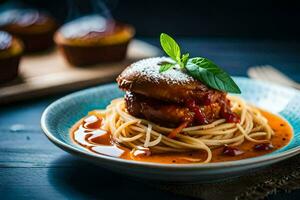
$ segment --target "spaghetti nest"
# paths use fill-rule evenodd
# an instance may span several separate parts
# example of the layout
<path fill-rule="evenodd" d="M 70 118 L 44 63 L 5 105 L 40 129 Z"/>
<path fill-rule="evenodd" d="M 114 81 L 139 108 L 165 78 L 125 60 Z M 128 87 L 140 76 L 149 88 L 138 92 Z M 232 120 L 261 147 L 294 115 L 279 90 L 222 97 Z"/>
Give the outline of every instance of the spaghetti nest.
<path fill-rule="evenodd" d="M 196 150 L 204 150 L 207 154 L 207 158 L 202 163 L 207 163 L 211 161 L 212 155 L 211 149 L 225 145 L 236 146 L 241 144 L 246 140 L 256 143 L 267 142 L 269 141 L 274 133 L 270 126 L 269 126 L 266 118 L 262 115 L 258 109 L 245 103 L 243 99 L 237 97 L 229 96 L 232 106 L 232 111 L 236 113 L 240 116 L 240 123 L 227 123 L 223 118 L 206 125 L 193 126 L 181 129 L 183 130 L 173 138 L 167 137 L 174 129 L 160 126 L 144 119 L 139 119 L 127 113 L 125 106 L 125 102 L 123 98 L 115 99 L 108 105 L 106 109 L 97 111 L 97 113 L 101 115 L 104 121 L 103 128 L 111 133 L 114 141 L 133 150 L 139 149 L 140 147 L 149 148 L 154 153 L 181 152 Z"/>

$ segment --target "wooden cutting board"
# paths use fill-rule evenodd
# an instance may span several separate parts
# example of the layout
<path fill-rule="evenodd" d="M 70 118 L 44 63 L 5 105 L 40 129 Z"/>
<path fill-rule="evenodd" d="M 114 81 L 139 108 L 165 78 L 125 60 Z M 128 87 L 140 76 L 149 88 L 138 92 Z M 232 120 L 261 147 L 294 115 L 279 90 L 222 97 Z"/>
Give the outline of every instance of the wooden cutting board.
<path fill-rule="evenodd" d="M 50 52 L 26 56 L 23 57 L 20 64 L 20 76 L 18 79 L 4 85 L 0 85 L 0 104 L 7 103 L 23 99 L 33 98 L 39 96 L 53 94 L 58 92 L 74 90 L 81 88 L 98 84 L 114 80 L 121 71 L 129 64 L 137 60 L 144 58 L 156 56 L 160 54 L 160 50 L 154 46 L 139 40 L 133 40 L 129 46 L 127 59 L 121 62 L 101 64 L 89 67 L 76 67 L 72 66 L 66 62 L 60 52 L 56 49 Z"/>

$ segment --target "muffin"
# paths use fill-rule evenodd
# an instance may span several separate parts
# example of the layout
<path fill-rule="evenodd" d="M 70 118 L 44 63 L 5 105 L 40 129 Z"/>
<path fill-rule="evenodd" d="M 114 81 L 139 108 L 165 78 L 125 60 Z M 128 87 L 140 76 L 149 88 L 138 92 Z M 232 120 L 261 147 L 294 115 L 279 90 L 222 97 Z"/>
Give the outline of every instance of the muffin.
<path fill-rule="evenodd" d="M 54 39 L 59 48 L 62 52 L 69 63 L 76 66 L 91 65 L 103 62 L 110 62 L 123 60 L 126 55 L 128 45 L 135 32 L 133 27 L 110 20 L 108 20 L 99 15 L 90 15 L 79 18 L 64 25 L 56 32 Z"/>
<path fill-rule="evenodd" d="M 8 33 L 3 31 L 0 31 L 0 83 L 3 83 L 11 80 L 17 77 L 19 63 L 23 49 L 22 42 Z"/>
<path fill-rule="evenodd" d="M 0 29 L 8 32 L 16 36 L 22 40 L 25 48 L 25 52 L 34 52 L 41 51 L 45 50 L 49 48 L 54 45 L 53 39 L 53 35 L 57 28 L 57 24 L 53 18 L 46 14 L 32 9 L 13 9 L 3 12 L 0 16 Z"/>

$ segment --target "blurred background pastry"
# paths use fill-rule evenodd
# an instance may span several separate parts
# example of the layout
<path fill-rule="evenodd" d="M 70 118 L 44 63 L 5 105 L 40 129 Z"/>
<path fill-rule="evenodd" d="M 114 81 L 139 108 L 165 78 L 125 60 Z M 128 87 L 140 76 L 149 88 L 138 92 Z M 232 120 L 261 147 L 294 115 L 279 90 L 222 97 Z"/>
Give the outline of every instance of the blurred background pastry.
<path fill-rule="evenodd" d="M 47 49 L 53 46 L 53 34 L 57 28 L 57 24 L 53 18 L 49 15 L 40 11 L 33 9 L 8 9 L 0 14 L 0 29 L 8 32 L 16 36 L 22 40 L 24 44 L 25 50 L 27 52 L 33 52 L 42 51 Z"/>
<path fill-rule="evenodd" d="M 22 42 L 20 40 L 8 33 L 3 31 L 0 31 L 0 83 L 6 82 L 11 80 L 17 77 L 19 63 L 23 50 Z"/>
<path fill-rule="evenodd" d="M 110 62 L 123 60 L 126 55 L 128 45 L 135 33 L 134 27 L 105 18 L 100 15 L 94 14 L 96 15 L 88 15 L 76 19 L 63 25 L 55 34 L 54 39 L 59 48 L 62 52 L 67 60 L 70 64 L 79 66 L 86 65 L 91 65 L 103 62 Z"/>

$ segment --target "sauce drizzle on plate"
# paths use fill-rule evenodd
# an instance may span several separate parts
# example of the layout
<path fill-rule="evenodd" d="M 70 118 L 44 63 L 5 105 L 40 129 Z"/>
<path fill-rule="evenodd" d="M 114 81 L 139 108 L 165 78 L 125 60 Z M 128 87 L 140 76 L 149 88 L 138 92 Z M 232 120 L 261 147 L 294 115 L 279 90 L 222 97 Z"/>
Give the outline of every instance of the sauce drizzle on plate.
<path fill-rule="evenodd" d="M 101 128 L 103 124 L 101 119 L 95 115 L 91 115 L 86 117 L 75 124 L 71 130 L 71 139 L 77 144 L 95 153 L 114 157 L 118 157 L 129 160 L 133 160 L 149 162 L 164 163 L 168 164 L 175 163 L 179 164 L 200 162 L 206 158 L 206 153 L 202 151 L 197 151 L 178 153 L 150 154 L 146 152 L 137 154 L 131 153 L 129 149 L 114 143 L 109 132 Z M 213 156 L 211 162 L 218 162 L 239 160 L 263 155 L 279 149 L 287 145 L 293 136 L 292 129 L 288 123 L 280 117 L 266 111 L 261 110 L 262 114 L 268 119 L 270 125 L 275 133 L 271 140 L 270 144 L 262 144 L 246 141 L 239 146 L 235 147 L 235 151 L 244 152 L 232 155 L 224 154 L 224 149 L 228 147 L 219 147 L 212 150 Z M 257 150 L 258 146 L 260 150 Z M 269 148 L 262 148 L 267 147 Z"/>

